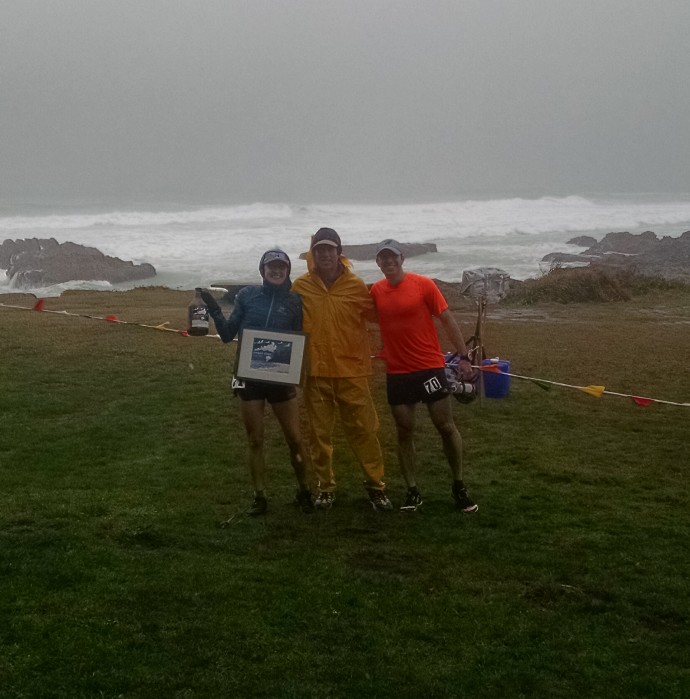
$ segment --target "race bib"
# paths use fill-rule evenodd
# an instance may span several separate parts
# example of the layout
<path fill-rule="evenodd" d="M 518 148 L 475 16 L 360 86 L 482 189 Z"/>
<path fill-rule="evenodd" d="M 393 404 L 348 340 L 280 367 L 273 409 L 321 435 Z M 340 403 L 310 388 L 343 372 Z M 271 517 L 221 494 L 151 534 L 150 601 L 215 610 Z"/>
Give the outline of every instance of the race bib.
<path fill-rule="evenodd" d="M 424 387 L 428 395 L 430 395 L 440 390 L 443 388 L 441 383 L 437 377 L 432 377 L 432 378 L 424 382 Z"/>

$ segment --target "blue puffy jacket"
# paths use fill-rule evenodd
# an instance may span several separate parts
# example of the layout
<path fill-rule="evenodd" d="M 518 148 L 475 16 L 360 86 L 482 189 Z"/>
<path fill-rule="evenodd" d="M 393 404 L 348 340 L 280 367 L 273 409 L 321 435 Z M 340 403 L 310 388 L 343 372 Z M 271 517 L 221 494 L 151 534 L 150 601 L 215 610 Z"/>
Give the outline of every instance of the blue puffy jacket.
<path fill-rule="evenodd" d="M 242 288 L 236 295 L 233 310 L 227 321 L 219 307 L 210 312 L 222 342 L 229 343 L 244 327 L 302 331 L 302 304 L 300 296 L 290 292 L 291 283 L 289 276 L 281 285 L 275 285 L 265 281 L 262 286 L 250 286 Z"/>

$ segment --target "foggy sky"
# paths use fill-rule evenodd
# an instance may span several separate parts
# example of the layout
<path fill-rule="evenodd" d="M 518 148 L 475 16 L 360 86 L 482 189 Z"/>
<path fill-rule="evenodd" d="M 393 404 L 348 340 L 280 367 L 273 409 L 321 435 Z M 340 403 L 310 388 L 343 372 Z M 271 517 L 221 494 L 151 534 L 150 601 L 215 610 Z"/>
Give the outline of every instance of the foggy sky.
<path fill-rule="evenodd" d="M 451 199 L 474 193 L 688 192 L 690 179 L 690 1 L 681 0 L 299 0 L 0 0 L 0 196 L 218 198 L 230 203 L 254 201 L 414 201 Z"/>

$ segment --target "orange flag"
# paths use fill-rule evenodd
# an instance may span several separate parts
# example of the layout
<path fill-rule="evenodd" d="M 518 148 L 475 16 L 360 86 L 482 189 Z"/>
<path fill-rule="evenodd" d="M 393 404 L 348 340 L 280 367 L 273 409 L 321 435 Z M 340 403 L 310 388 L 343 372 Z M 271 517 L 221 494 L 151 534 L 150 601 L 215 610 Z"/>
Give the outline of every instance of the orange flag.
<path fill-rule="evenodd" d="M 106 321 L 111 322 L 118 322 L 118 319 L 116 315 L 112 314 L 111 315 L 107 315 L 105 318 Z"/>
<path fill-rule="evenodd" d="M 33 308 L 34 311 L 43 311 L 45 303 L 45 299 L 38 299 L 36 303 Z"/>

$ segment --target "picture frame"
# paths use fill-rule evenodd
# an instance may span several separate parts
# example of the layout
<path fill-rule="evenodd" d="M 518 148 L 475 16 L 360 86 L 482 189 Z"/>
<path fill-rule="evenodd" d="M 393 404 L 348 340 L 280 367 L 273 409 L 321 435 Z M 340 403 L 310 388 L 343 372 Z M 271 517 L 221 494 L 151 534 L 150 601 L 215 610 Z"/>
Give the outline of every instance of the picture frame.
<path fill-rule="evenodd" d="M 296 331 L 282 331 L 252 328 L 244 328 L 240 335 L 235 376 L 239 379 L 286 385 L 299 385 L 301 381 L 307 334 Z"/>

